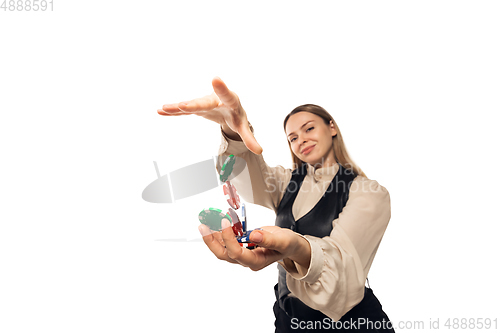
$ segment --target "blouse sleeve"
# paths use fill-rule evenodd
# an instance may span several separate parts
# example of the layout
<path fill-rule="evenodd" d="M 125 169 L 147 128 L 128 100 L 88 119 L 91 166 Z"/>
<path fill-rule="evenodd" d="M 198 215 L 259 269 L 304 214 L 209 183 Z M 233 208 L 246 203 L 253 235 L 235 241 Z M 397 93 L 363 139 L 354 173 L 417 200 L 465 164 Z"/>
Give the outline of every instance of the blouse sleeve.
<path fill-rule="evenodd" d="M 365 280 L 390 219 L 390 199 L 388 191 L 377 182 L 358 175 L 351 185 L 348 201 L 339 216 L 332 222 L 333 229 L 330 235 L 322 238 L 307 235 L 303 237 L 309 242 L 311 249 L 311 260 L 308 270 L 287 258 L 280 263 L 287 272 L 287 285 L 290 291 L 309 307 L 319 310 L 334 320 L 338 320 L 363 299 Z"/>
<path fill-rule="evenodd" d="M 217 170 L 219 174 L 222 166 L 225 160 L 224 156 L 228 156 L 232 154 L 244 160 L 246 165 L 245 169 L 241 173 L 230 181 L 236 188 L 238 194 L 247 202 L 259 205 L 271 209 L 276 212 L 280 201 L 291 177 L 291 170 L 281 166 L 273 167 L 268 166 L 264 160 L 262 155 L 255 154 L 249 150 L 242 141 L 237 141 L 229 139 L 221 129 L 222 139 L 217 161 Z"/>

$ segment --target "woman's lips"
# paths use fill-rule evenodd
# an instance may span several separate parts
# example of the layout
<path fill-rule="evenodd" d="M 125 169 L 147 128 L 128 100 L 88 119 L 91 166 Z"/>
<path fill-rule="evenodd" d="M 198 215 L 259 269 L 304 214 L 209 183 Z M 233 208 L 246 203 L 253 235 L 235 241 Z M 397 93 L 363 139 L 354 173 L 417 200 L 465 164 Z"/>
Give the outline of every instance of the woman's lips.
<path fill-rule="evenodd" d="M 308 154 L 314 149 L 315 145 L 313 145 L 311 146 L 306 148 L 302 151 L 302 155 L 303 154 L 307 155 Z"/>

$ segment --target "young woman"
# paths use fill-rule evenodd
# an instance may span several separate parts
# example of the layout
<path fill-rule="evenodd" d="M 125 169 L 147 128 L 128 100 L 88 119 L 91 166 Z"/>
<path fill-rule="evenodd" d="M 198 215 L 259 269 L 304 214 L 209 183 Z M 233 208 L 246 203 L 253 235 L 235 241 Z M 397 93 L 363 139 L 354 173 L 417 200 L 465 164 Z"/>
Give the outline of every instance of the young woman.
<path fill-rule="evenodd" d="M 221 125 L 222 141 L 219 155 L 234 155 L 245 160 L 249 173 L 249 182 L 239 185 L 243 180 L 236 177 L 232 182 L 246 201 L 272 209 L 276 212 L 275 226 L 269 226 L 252 232 L 250 240 L 259 246 L 253 250 L 240 247 L 227 220 L 223 220 L 221 232 L 214 232 L 200 224 L 200 231 L 207 246 L 219 259 L 245 266 L 253 270 L 259 270 L 278 261 L 279 279 L 275 287 L 276 301 L 274 307 L 276 332 L 317 331 L 333 330 L 351 332 L 394 332 L 392 325 L 371 288 L 365 287 L 365 281 L 377 250 L 390 218 L 390 201 L 388 191 L 375 181 L 368 179 L 358 166 L 353 163 L 346 151 L 339 128 L 329 113 L 318 105 L 306 104 L 296 108 L 284 119 L 284 128 L 294 163 L 294 170 L 268 166 L 261 155 L 262 149 L 253 136 L 253 131 L 237 95 L 228 89 L 222 80 L 216 77 L 212 82 L 214 93 L 191 101 L 164 105 L 158 113 L 165 116 L 198 115 Z"/>

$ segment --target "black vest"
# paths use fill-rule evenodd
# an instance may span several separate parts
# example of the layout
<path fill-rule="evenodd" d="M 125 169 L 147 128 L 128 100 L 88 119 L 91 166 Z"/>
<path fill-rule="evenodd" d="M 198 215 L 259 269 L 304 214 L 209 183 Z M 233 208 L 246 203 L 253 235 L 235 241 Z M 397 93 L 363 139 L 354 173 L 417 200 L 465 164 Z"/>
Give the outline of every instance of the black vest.
<path fill-rule="evenodd" d="M 349 190 L 353 180 L 356 176 L 351 171 L 346 169 L 339 164 L 339 170 L 332 180 L 329 186 L 320 200 L 308 213 L 296 221 L 293 216 L 292 211 L 292 207 L 304 179 L 307 173 L 307 165 L 305 162 L 301 167 L 296 169 L 292 172 L 292 176 L 285 193 L 278 207 L 275 225 L 284 228 L 288 228 L 302 235 L 310 235 L 322 238 L 331 234 L 333 228 L 332 223 L 339 216 L 347 202 L 349 194 Z M 288 296 L 290 292 L 286 284 L 286 270 L 278 264 L 279 276 L 276 295 L 279 306 L 291 317 L 299 318 L 307 315 L 307 311 L 317 311 L 308 307 L 297 298 Z"/>

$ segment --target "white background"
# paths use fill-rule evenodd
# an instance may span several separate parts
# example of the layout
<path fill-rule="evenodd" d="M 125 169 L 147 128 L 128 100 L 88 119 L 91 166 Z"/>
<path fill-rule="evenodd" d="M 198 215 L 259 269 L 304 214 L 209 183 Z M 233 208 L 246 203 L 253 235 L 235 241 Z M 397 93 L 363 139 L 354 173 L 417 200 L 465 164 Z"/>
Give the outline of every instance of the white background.
<path fill-rule="evenodd" d="M 169 242 L 164 239 L 197 237 L 197 211 L 225 202 L 220 188 L 171 204 L 153 204 L 141 200 L 142 190 L 157 177 L 153 162 L 157 160 L 161 175 L 216 155 L 220 140 L 219 126 L 196 116 L 162 117 L 155 111 L 163 105 L 211 94 L 211 79 L 218 75 L 241 99 L 269 165 L 292 166 L 282 124 L 285 115 L 298 105 L 312 103 L 325 107 L 336 119 L 350 153 L 367 175 L 390 190 L 393 215 L 369 274 L 370 284 L 393 323 L 424 321 L 440 319 L 440 332 L 450 332 L 444 325 L 447 318 L 498 318 L 498 263 L 498 123 L 500 81 L 500 6 L 497 1 L 247 1 L 56 1 L 51 12 L 0 12 L 0 132 L 2 161 L 0 165 L 1 222 L 0 231 L 0 332 L 171 332 L 179 329 L 254 332 L 274 331 L 272 309 L 277 272 L 274 265 L 258 272 L 217 260 L 202 242 Z M 249 206 L 249 227 L 274 224 L 274 213 L 261 207 Z"/>

